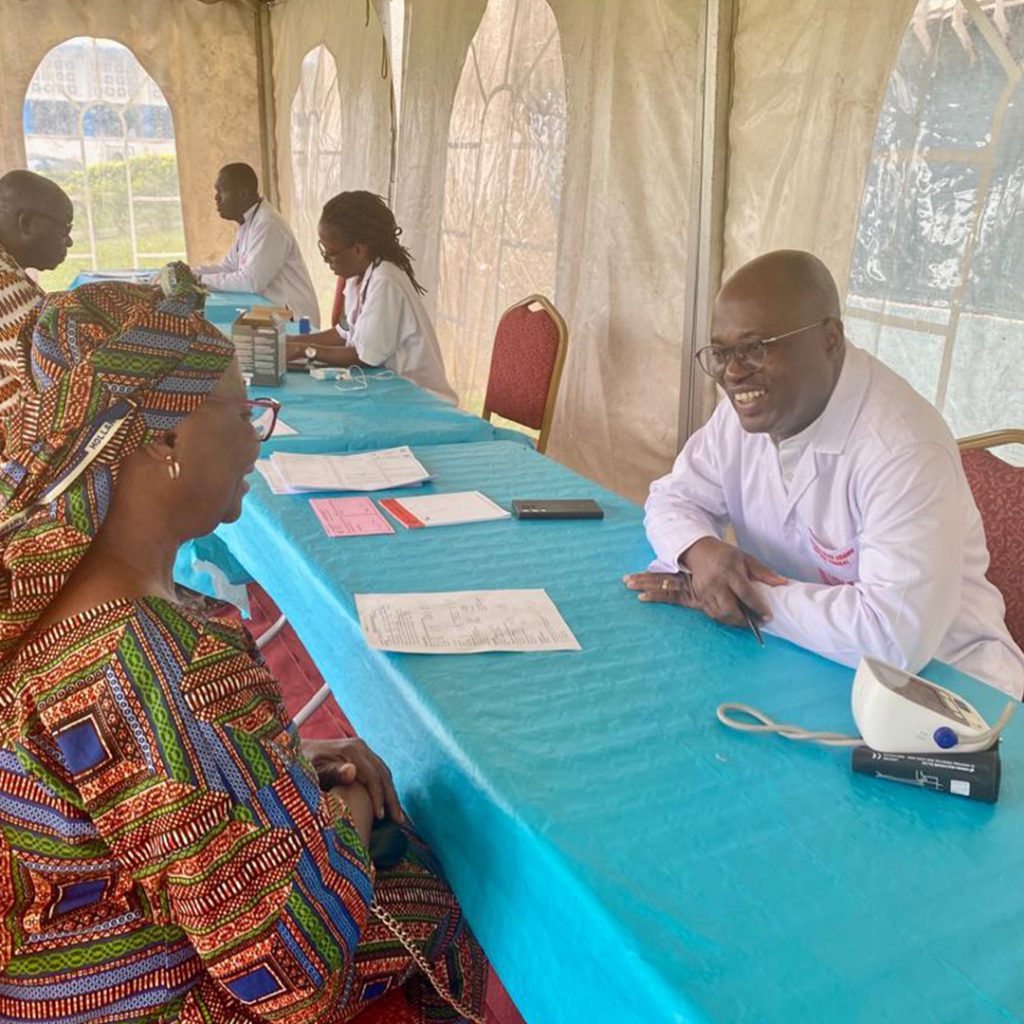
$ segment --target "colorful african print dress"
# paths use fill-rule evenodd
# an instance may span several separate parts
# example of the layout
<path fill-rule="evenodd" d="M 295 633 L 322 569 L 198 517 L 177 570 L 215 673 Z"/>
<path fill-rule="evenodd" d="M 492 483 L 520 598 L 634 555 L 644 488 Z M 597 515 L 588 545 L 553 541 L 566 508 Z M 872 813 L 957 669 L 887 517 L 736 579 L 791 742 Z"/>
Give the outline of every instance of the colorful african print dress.
<path fill-rule="evenodd" d="M 0 1021 L 223 1024 L 270 1020 L 289 1024 L 348 1021 L 371 1001 L 405 983 L 415 1020 L 425 1022 L 481 1017 L 487 965 L 438 869 L 415 836 L 397 868 L 375 872 L 345 807 L 334 794 L 322 794 L 280 703 L 278 690 L 245 631 L 156 598 L 109 603 L 38 633 L 0 673 Z M 396 922 L 416 958 L 394 936 Z"/>

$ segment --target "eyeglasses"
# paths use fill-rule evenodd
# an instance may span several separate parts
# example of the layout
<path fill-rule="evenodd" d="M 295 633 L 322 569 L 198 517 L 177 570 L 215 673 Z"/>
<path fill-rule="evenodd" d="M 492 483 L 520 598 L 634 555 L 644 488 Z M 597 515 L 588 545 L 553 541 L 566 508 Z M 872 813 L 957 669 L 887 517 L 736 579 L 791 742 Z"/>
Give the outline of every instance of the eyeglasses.
<path fill-rule="evenodd" d="M 250 411 L 251 423 L 259 442 L 266 442 L 272 435 L 277 423 L 281 405 L 280 401 L 274 398 L 264 397 L 253 399 L 235 399 L 217 395 L 210 395 L 209 400 L 228 402 L 244 407 Z"/>
<path fill-rule="evenodd" d="M 333 251 L 328 251 L 323 241 L 318 239 L 317 243 L 319 252 L 322 258 L 325 262 L 329 263 L 343 252 L 352 248 L 355 243 L 346 244 L 340 249 Z"/>
<path fill-rule="evenodd" d="M 826 318 L 788 332 L 768 338 L 754 340 L 732 346 L 708 345 L 698 350 L 695 355 L 698 364 L 705 373 L 714 378 L 720 378 L 725 372 L 729 364 L 734 360 L 753 370 L 760 369 L 766 361 L 768 346 L 827 323 L 830 318 Z"/>

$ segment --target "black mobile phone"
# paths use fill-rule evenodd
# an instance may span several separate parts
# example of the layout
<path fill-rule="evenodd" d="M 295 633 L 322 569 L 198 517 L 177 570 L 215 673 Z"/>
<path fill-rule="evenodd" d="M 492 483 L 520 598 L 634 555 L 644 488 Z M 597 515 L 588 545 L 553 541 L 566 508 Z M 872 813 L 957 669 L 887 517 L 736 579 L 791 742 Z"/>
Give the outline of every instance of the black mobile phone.
<path fill-rule="evenodd" d="M 603 519 L 604 510 L 592 499 L 578 499 L 574 500 L 558 499 L 513 499 L 512 506 L 514 515 L 521 519 Z"/>

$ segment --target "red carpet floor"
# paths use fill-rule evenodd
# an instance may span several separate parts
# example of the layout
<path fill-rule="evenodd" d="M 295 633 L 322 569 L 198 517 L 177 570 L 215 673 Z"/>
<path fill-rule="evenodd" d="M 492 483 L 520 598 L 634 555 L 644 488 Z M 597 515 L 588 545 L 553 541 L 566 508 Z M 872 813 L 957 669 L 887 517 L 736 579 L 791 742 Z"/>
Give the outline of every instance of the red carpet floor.
<path fill-rule="evenodd" d="M 290 715 L 298 712 L 323 685 L 324 681 L 306 650 L 290 625 L 286 625 L 262 650 L 263 656 L 281 687 L 284 703 Z M 355 735 L 353 728 L 333 696 L 329 696 L 302 728 L 301 733 L 305 738 L 326 738 Z M 492 970 L 487 995 L 487 1024 L 526 1024 L 496 975 Z M 280 613 L 268 595 L 257 585 L 249 585 L 249 596 L 252 619 L 248 624 L 254 636 L 258 637 L 277 621 Z M 403 1016 L 399 1010 L 391 1011 L 382 1007 L 383 1013 L 372 1014 L 373 1024 L 393 1024 L 401 1024 Z"/>

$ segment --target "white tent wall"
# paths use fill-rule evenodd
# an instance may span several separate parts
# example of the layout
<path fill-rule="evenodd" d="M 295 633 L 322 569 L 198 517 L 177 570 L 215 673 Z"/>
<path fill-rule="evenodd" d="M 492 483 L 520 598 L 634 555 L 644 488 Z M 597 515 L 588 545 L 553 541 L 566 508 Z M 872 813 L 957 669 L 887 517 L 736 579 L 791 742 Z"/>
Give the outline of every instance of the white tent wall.
<path fill-rule="evenodd" d="M 234 230 L 217 216 L 212 197 L 213 182 L 222 163 L 243 159 L 258 168 L 261 156 L 254 5 L 244 2 L 228 2 L 211 5 L 195 0 L 131 0 L 0 0 L 0 68 L 0 169 L 26 166 L 21 114 L 25 95 L 37 65 L 52 47 L 77 35 L 109 38 L 126 45 L 161 88 L 172 110 L 177 148 L 185 236 L 190 260 L 199 263 L 220 257 L 233 240 Z"/>
<path fill-rule="evenodd" d="M 570 343 L 549 451 L 556 459 L 637 500 L 645 496 L 651 479 L 662 472 L 674 454 L 684 305 L 699 11 L 695 3 L 658 0 L 553 0 L 566 68 L 568 127 L 555 300 L 569 324 Z"/>
<path fill-rule="evenodd" d="M 276 163 L 281 210 L 293 221 L 306 259 L 314 273 L 321 264 L 316 247 L 315 228 L 323 203 L 339 190 L 366 189 L 388 196 L 392 143 L 391 78 L 382 59 L 383 31 L 376 9 L 362 0 L 290 0 L 271 9 L 271 24 Z M 291 125 L 292 103 L 300 82 L 303 57 L 318 45 L 324 45 L 336 62 L 341 121 L 337 131 L 345 154 L 326 194 L 316 195 L 317 188 L 311 188 L 306 210 L 292 210 L 292 180 Z M 325 317 L 330 311 L 329 307 L 321 310 Z"/>
<path fill-rule="evenodd" d="M 559 28 L 566 77 L 568 133 L 561 203 L 558 270 L 554 299 L 569 324 L 570 345 L 549 452 L 564 463 L 633 497 L 640 497 L 674 453 L 685 276 L 685 251 L 698 9 L 693 3 L 656 0 L 549 0 Z M 436 293 L 449 118 L 465 57 L 486 5 L 482 0 L 406 0 L 405 55 L 396 209 L 432 310 Z"/>
<path fill-rule="evenodd" d="M 869 162 L 877 119 L 896 52 L 916 6 L 914 0 L 742 0 L 734 40 L 734 77 L 728 141 L 728 180 L 723 271 L 724 276 L 761 253 L 779 248 L 802 248 L 818 254 L 831 269 L 842 292 L 846 286 L 864 178 Z"/>
<path fill-rule="evenodd" d="M 572 332 L 550 449 L 554 457 L 632 498 L 643 498 L 650 480 L 667 469 L 675 453 L 686 294 L 695 114 L 699 101 L 701 1 L 690 0 L 548 0 L 558 25 L 565 70 L 568 122 L 555 299 Z M 914 10 L 914 0 L 737 0 L 729 128 L 717 144 L 727 148 L 725 213 L 720 225 L 725 273 L 771 247 L 800 246 L 822 255 L 844 288 L 875 126 L 894 56 Z M 394 173 L 394 206 L 432 309 L 438 286 L 438 262 L 450 112 L 468 48 L 486 7 L 486 0 L 405 0 L 402 91 L 396 165 L 392 167 L 391 78 L 381 77 L 382 35 L 394 22 L 391 0 L 284 0 L 271 6 L 273 139 L 263 139 L 278 173 L 281 206 L 291 214 L 290 113 L 305 53 L 323 43 L 336 58 L 345 146 L 342 187 L 368 187 L 387 194 Z M 197 262 L 222 254 L 232 239 L 232 226 L 218 219 L 210 195 L 216 170 L 230 159 L 262 164 L 255 0 L 1 0 L 0 169 L 23 165 L 22 103 L 35 67 L 53 45 L 80 34 L 110 38 L 128 45 L 165 93 L 174 115 L 188 256 Z"/>
<path fill-rule="evenodd" d="M 398 161 L 395 188 L 395 215 L 403 230 L 403 241 L 413 253 L 417 278 L 428 291 L 423 300 L 432 316 L 436 315 L 436 300 L 439 272 L 440 243 L 450 118 L 455 95 L 469 47 L 486 7 L 486 0 L 406 0 L 401 110 L 397 147 Z"/>

